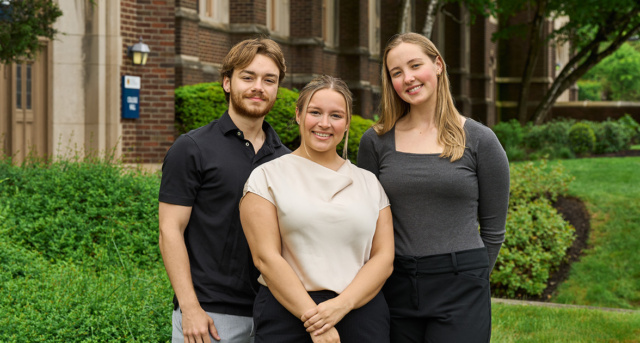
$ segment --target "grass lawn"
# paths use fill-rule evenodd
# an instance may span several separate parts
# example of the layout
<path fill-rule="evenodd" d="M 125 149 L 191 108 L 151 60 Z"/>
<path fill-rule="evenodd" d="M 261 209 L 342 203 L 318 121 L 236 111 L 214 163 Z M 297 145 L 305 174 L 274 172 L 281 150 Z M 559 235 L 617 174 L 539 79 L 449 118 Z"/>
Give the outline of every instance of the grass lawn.
<path fill-rule="evenodd" d="M 568 172 L 576 177 L 570 188 L 570 194 L 578 197 L 584 200 L 591 215 L 591 223 L 592 229 L 589 240 L 589 248 L 579 262 L 574 263 L 568 280 L 561 285 L 551 301 L 561 303 L 632 309 L 640 309 L 640 157 L 625 157 L 623 158 L 587 158 L 562 161 Z"/>
<path fill-rule="evenodd" d="M 632 145 L 631 148 L 631 150 L 640 150 L 640 145 Z"/>
<path fill-rule="evenodd" d="M 640 312 L 630 313 L 609 312 L 600 310 L 565 308 L 554 308 L 534 306 L 503 304 L 493 303 L 492 308 L 492 342 L 640 342 Z"/>

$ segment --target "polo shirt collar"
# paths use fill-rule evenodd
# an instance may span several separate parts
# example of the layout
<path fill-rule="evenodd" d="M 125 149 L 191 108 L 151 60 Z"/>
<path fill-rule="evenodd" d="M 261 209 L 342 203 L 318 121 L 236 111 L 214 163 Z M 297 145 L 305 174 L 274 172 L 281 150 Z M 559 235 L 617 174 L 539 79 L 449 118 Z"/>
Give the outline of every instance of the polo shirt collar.
<path fill-rule="evenodd" d="M 217 122 L 223 134 L 226 135 L 230 133 L 236 133 L 239 129 L 232 120 L 227 109 Z M 282 145 L 281 141 L 275 131 L 267 121 L 263 121 L 262 128 L 266 135 L 265 143 L 269 146 L 276 148 Z"/>

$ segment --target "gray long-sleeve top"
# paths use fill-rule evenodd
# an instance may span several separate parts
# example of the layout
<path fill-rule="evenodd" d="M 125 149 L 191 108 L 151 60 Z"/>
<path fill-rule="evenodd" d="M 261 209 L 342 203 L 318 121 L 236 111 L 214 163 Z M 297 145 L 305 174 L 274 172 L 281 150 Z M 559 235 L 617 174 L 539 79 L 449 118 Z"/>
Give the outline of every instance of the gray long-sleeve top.
<path fill-rule="evenodd" d="M 454 162 L 434 154 L 418 154 L 399 152 L 395 150 L 395 128 L 379 137 L 373 129 L 367 130 L 361 139 L 358 156 L 358 166 L 373 172 L 379 179 L 390 200 L 395 234 L 396 255 L 427 256 L 478 248 L 486 246 L 488 251 L 490 267 L 493 268 L 504 238 L 509 194 L 509 166 L 505 152 L 491 129 L 471 119 L 466 119 L 464 126 L 466 137 L 466 148 L 462 158 Z"/>

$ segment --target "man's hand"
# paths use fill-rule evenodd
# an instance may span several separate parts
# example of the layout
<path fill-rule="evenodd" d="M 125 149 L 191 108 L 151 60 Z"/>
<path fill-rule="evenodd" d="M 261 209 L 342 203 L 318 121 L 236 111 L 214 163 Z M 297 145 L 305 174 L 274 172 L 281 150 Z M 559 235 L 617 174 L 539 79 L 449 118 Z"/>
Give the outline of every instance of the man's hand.
<path fill-rule="evenodd" d="M 313 343 L 340 343 L 340 338 L 337 330 L 333 327 L 329 328 L 325 333 L 318 335 L 311 333 L 311 338 Z"/>
<path fill-rule="evenodd" d="M 198 307 L 197 309 L 182 311 L 182 326 L 185 342 L 192 343 L 210 343 L 211 341 L 209 335 L 213 336 L 215 340 L 220 340 L 217 330 L 212 319 L 202 308 Z"/>
<path fill-rule="evenodd" d="M 301 318 L 307 331 L 315 335 L 320 335 L 326 332 L 337 324 L 351 309 L 336 297 L 321 303 L 313 309 L 306 312 Z"/>

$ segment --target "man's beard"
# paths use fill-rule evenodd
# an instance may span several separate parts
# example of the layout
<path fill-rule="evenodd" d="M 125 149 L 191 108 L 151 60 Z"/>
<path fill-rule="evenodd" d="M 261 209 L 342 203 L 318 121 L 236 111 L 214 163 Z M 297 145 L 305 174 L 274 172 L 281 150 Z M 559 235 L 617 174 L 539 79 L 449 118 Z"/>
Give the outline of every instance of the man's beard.
<path fill-rule="evenodd" d="M 266 107 L 260 108 L 252 108 L 245 106 L 244 99 L 244 94 L 239 92 L 232 92 L 230 95 L 230 103 L 232 104 L 235 111 L 238 115 L 245 117 L 257 119 L 258 118 L 262 118 L 266 116 L 272 108 L 275 102 L 275 99 L 270 103 L 264 92 L 254 92 L 247 94 L 251 97 L 258 97 L 266 101 Z"/>

